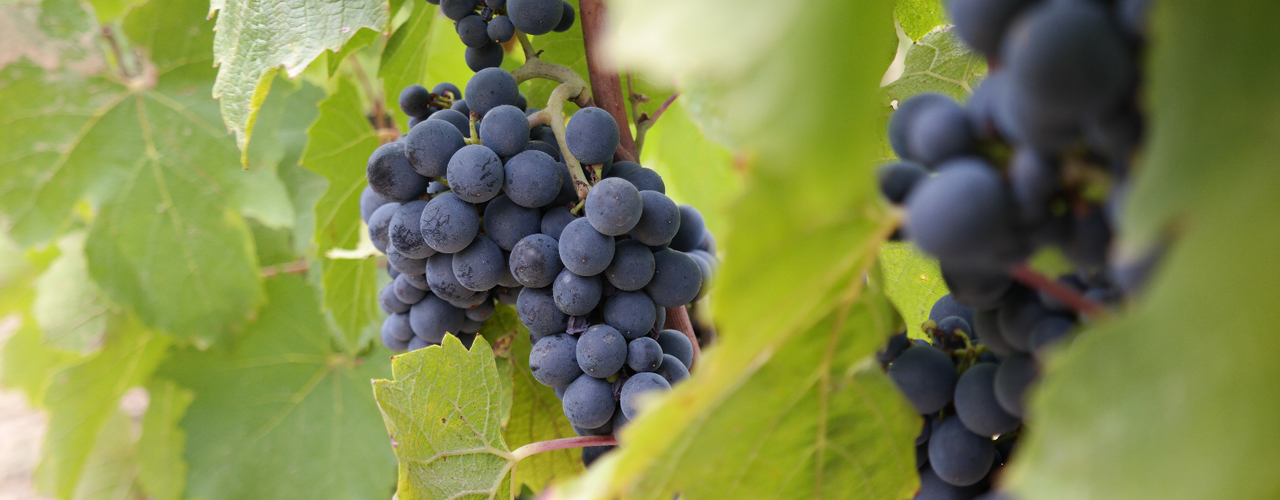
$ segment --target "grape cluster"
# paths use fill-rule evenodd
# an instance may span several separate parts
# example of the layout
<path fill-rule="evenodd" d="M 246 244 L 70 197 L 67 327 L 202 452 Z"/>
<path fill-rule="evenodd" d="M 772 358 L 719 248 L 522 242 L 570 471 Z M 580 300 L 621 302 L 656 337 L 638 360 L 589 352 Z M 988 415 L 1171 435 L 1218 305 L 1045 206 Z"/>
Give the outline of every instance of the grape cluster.
<path fill-rule="evenodd" d="M 964 106 L 941 94 L 923 93 L 901 101 L 889 122 L 889 141 L 900 161 L 882 167 L 877 174 L 886 201 L 904 208 L 906 223 L 900 234 L 937 259 L 951 293 L 936 304 L 925 327 L 931 341 L 896 335 L 879 355 L 893 381 L 926 420 L 916 444 L 922 488 L 916 499 L 974 498 L 990 488 L 991 479 L 1010 454 L 1022 423 L 1024 395 L 1037 377 L 1045 354 L 1069 338 L 1079 324 L 1137 292 L 1161 255 L 1159 247 L 1135 258 L 1112 251 L 1114 223 L 1122 206 L 1132 162 L 1141 145 L 1145 124 L 1136 96 L 1140 87 L 1139 59 L 1144 49 L 1146 0 L 950 0 L 948 7 L 957 34 L 966 44 L 987 57 L 992 71 Z M 1055 286 L 1028 287 L 1012 277 L 1034 253 L 1055 250 L 1072 270 L 1059 276 Z"/>
<path fill-rule="evenodd" d="M 402 95 L 401 104 L 411 116 L 424 116 L 401 138 L 378 148 L 368 160 L 366 189 L 359 204 L 374 246 L 386 254 L 393 281 L 381 291 L 380 304 L 390 315 L 382 326 L 383 343 L 396 352 L 439 344 L 446 334 L 454 334 L 468 346 L 495 308 L 494 300 L 514 306 L 521 322 L 529 329 L 533 347 L 529 362 L 533 376 L 563 399 L 563 410 L 580 435 L 608 435 L 635 416 L 642 393 L 666 389 L 688 376 L 694 350 L 690 339 L 677 330 L 664 330 L 667 309 L 687 306 L 705 293 L 718 266 L 714 239 L 696 208 L 677 204 L 665 195 L 665 185 L 658 173 L 630 161 L 613 162 L 620 131 L 612 116 L 599 108 L 584 108 L 573 114 L 565 128 L 565 146 L 596 182 L 581 201 L 554 133 L 547 125 L 531 125 L 528 115 L 516 105 L 523 99 L 511 74 L 497 67 L 479 71 L 466 85 L 466 101 L 455 87 L 444 83 L 424 100 L 404 99 L 404 95 L 424 95 L 425 87 L 411 86 Z M 440 94 L 453 99 L 454 110 L 438 107 Z M 455 109 L 466 107 L 476 123 Z"/>
<path fill-rule="evenodd" d="M 456 32 L 466 48 L 464 57 L 468 66 L 474 71 L 501 66 L 504 56 L 503 43 L 509 42 L 515 35 L 517 30 L 530 35 L 542 35 L 552 32 L 565 32 L 573 26 L 576 16 L 574 7 L 565 0 L 427 0 L 428 3 L 439 5 L 440 11 L 455 23 Z"/>

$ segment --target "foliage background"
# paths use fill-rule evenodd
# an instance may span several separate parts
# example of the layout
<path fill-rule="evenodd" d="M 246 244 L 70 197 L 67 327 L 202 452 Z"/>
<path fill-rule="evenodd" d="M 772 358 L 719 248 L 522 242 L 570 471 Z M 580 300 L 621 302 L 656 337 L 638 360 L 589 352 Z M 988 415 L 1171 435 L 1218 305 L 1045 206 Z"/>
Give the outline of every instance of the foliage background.
<path fill-rule="evenodd" d="M 370 498 L 447 496 L 460 488 L 439 478 L 465 477 L 499 493 L 556 484 L 555 496 L 669 498 L 676 490 L 691 498 L 908 498 L 916 488 L 912 440 L 918 426 L 907 405 L 866 358 L 890 332 L 917 325 L 942 288 L 934 265 L 905 246 L 881 246 L 898 216 L 878 202 L 871 171 L 889 155 L 882 126 L 896 101 L 923 90 L 965 97 L 987 69 L 946 30 L 940 2 L 807 0 L 782 9 L 764 0 L 614 0 L 611 50 L 632 75 L 650 113 L 678 86 L 681 96 L 650 133 L 642 160 L 666 177 L 670 195 L 703 211 L 726 259 L 711 301 L 721 338 L 689 382 L 659 402 L 620 437 L 625 446 L 583 475 L 576 450 L 522 460 L 506 482 L 503 453 L 530 442 L 571 435 L 550 390 L 528 381 L 527 346 L 509 309 L 493 320 L 470 353 L 455 343 L 395 359 L 376 343 L 376 291 L 385 279 L 355 213 L 366 157 L 384 138 L 368 118 L 382 110 L 403 128 L 393 97 L 407 83 L 466 82 L 461 45 L 448 22 L 425 2 L 360 0 L 336 14 L 328 2 L 293 0 L 262 10 L 243 0 L 193 2 L 178 0 L 24 0 L 0 4 L 0 305 L 13 328 L 0 353 L 0 380 L 50 417 L 36 480 L 41 491 L 59 498 Z M 1272 498 L 1279 494 L 1280 429 L 1270 423 L 1280 404 L 1274 282 L 1280 282 L 1280 232 L 1260 223 L 1277 217 L 1276 142 L 1254 139 L 1280 135 L 1280 62 L 1265 52 L 1277 44 L 1277 6 L 1164 3 L 1155 10 L 1147 99 L 1154 130 L 1124 210 L 1118 257 L 1137 255 L 1160 239 L 1177 241 L 1145 297 L 1053 357 L 1030 410 L 1032 426 L 1004 483 L 1025 498 Z M 497 451 L 444 475 L 410 468 L 411 460 L 457 449 L 466 433 L 428 419 L 394 391 L 414 385 L 423 371 L 461 369 L 456 402 L 489 427 L 479 434 Z M 532 40 L 546 58 L 586 74 L 580 28 Z M 534 81 L 522 87 L 533 106 L 543 103 L 552 86 Z M 901 77 L 877 86 L 901 44 Z M 332 24 L 289 23 L 304 14 L 332 15 Z M 515 50 L 503 65 L 514 69 L 524 57 Z"/>

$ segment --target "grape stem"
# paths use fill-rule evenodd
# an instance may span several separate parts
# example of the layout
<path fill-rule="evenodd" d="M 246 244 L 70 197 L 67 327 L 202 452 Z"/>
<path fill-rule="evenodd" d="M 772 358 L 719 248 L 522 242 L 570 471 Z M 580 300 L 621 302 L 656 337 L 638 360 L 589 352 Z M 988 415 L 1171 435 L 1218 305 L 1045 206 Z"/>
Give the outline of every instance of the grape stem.
<path fill-rule="evenodd" d="M 1033 289 L 1043 291 L 1069 307 L 1077 313 L 1097 318 L 1105 318 L 1109 315 L 1105 307 L 1087 298 L 1076 290 L 1061 284 L 1035 271 L 1023 264 L 1010 267 L 1009 274 L 1012 278 Z"/>
<path fill-rule="evenodd" d="M 565 66 L 544 61 L 538 58 L 525 34 L 517 31 L 517 36 L 526 56 L 526 62 L 511 73 L 518 84 L 536 78 L 547 79 L 561 83 L 550 94 L 546 108 L 535 115 L 545 114 L 560 146 L 562 155 L 573 179 L 579 199 L 584 199 L 589 191 L 591 186 L 579 162 L 568 150 L 565 135 L 564 104 L 570 100 L 582 107 L 588 107 L 592 105 L 587 82 L 576 72 Z"/>
<path fill-rule="evenodd" d="M 581 92 L 585 90 L 570 82 L 565 82 L 556 87 L 550 95 L 545 111 L 550 117 L 550 125 L 559 144 L 562 156 L 568 168 L 578 196 L 580 200 L 585 200 L 591 186 L 579 162 L 568 149 L 565 133 L 565 120 L 563 114 L 563 107 L 570 93 Z"/>
<path fill-rule="evenodd" d="M 613 117 L 619 129 L 620 138 L 616 153 L 622 160 L 635 161 L 638 157 L 637 145 L 632 136 L 621 85 L 621 79 L 603 49 L 603 42 L 608 30 L 607 8 L 603 0 L 580 0 L 579 6 L 588 73 L 592 86 L 592 94 L 597 106 L 609 112 Z"/>
<path fill-rule="evenodd" d="M 606 436 L 584 436 L 558 439 L 531 443 L 518 448 L 511 453 L 512 461 L 518 461 L 538 453 L 557 450 L 595 446 L 610 446 L 617 445 L 617 440 L 613 435 Z"/>
<path fill-rule="evenodd" d="M 469 145 L 481 144 L 477 129 L 477 123 L 480 118 L 479 114 L 473 111 L 469 112 L 469 118 L 470 136 L 465 139 L 465 143 Z"/>
<path fill-rule="evenodd" d="M 292 262 L 265 267 L 260 270 L 261 277 L 265 278 L 281 274 L 302 274 L 308 272 L 310 263 L 306 260 L 300 260 Z"/>

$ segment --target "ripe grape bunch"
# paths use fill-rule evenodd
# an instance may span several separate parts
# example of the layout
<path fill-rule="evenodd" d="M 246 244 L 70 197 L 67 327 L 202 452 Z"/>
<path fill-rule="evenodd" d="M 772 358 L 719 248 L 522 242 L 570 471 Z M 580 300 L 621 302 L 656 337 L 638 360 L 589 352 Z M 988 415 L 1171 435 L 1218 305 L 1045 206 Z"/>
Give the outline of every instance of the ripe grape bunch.
<path fill-rule="evenodd" d="M 1145 121 L 1137 98 L 1141 81 L 1139 60 L 1145 44 L 1147 0 L 950 0 L 948 10 L 960 39 L 989 60 L 990 73 L 964 106 L 938 93 L 918 94 L 901 102 L 889 121 L 889 143 L 901 160 L 879 169 L 881 193 L 891 204 L 903 206 L 906 222 L 901 234 L 938 260 L 950 294 L 937 302 L 924 326 L 932 341 L 896 335 L 879 355 L 891 378 L 925 420 L 916 444 L 921 483 L 917 499 L 974 498 L 991 488 L 1000 467 L 1010 456 L 1023 423 L 1025 395 L 1040 372 L 1045 355 L 1071 338 L 1081 321 L 1096 321 L 1139 289 L 1162 254 L 1158 246 L 1136 255 L 1115 250 L 1113 226 L 1122 208 L 1132 162 L 1141 148 Z M 1072 269 L 1055 280 L 1038 280 L 1024 262 L 1037 253 L 1057 256 Z M 1008 498 L 993 491 L 988 498 Z"/>
<path fill-rule="evenodd" d="M 716 269 L 715 241 L 696 208 L 678 205 L 665 195 L 665 185 L 658 173 L 630 161 L 613 162 L 620 134 L 612 115 L 598 108 L 584 108 L 573 114 L 564 130 L 566 151 L 588 168 L 594 183 L 581 201 L 555 133 L 546 125 L 530 125 L 537 109 L 524 110 L 514 77 L 498 67 L 480 70 L 466 85 L 466 98 L 450 84 L 441 84 L 433 94 L 415 85 L 400 95 L 405 113 L 425 117 L 399 139 L 376 149 L 366 166 L 369 185 L 361 197 L 361 212 L 375 247 L 386 254 L 393 281 L 382 290 L 379 301 L 390 315 L 383 324 L 382 340 L 396 352 L 438 344 L 450 333 L 468 345 L 495 309 L 494 300 L 514 306 L 533 343 L 529 364 L 534 377 L 562 397 L 564 412 L 580 435 L 608 435 L 635 416 L 643 393 L 665 389 L 689 376 L 694 350 L 691 339 L 676 330 L 663 330 L 668 308 L 683 308 L 703 295 Z M 454 96 L 453 109 L 432 109 L 435 94 Z M 455 110 L 461 106 L 469 110 L 471 119 Z"/>
<path fill-rule="evenodd" d="M 444 15 L 455 22 L 456 33 L 467 48 L 464 55 L 466 64 L 474 71 L 500 66 L 504 58 L 503 44 L 511 41 L 516 35 L 516 30 L 534 36 L 567 31 L 573 26 L 576 16 L 575 8 L 567 0 L 425 0 L 429 3 L 438 5 Z"/>

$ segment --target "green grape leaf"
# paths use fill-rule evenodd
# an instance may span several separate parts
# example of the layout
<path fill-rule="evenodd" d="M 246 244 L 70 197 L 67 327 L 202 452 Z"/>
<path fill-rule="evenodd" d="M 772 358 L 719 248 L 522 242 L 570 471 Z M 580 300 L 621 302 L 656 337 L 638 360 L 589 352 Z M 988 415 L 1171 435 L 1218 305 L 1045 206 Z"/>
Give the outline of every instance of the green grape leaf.
<path fill-rule="evenodd" d="M 790 498 L 853 497 L 871 499 L 908 499 L 916 488 L 914 437 L 919 433 L 920 419 L 876 364 L 865 362 L 897 318 L 879 291 L 869 290 L 839 306 L 810 329 L 783 345 L 759 371 L 738 377 L 732 365 L 755 354 L 757 348 L 727 335 L 695 376 L 651 407 L 622 431 L 620 451 L 606 467 L 594 467 L 577 492 L 570 488 L 570 498 L 605 498 L 611 493 L 629 498 L 664 499 L 677 492 L 687 498 Z M 612 491 L 590 490 L 609 474 Z M 863 279 L 855 274 L 853 288 Z"/>
<path fill-rule="evenodd" d="M 509 325 L 514 334 L 510 338 L 510 372 L 512 404 L 503 435 L 509 447 L 517 447 L 536 442 L 577 436 L 564 414 L 560 400 L 556 396 L 553 389 L 537 382 L 533 377 L 528 365 L 531 348 L 529 336 L 523 325 L 516 329 L 519 322 L 512 307 L 502 306 L 489 321 Z M 536 454 L 521 460 L 515 471 L 515 485 L 524 485 L 536 491 L 541 491 L 553 481 L 574 477 L 583 471 L 580 449 L 574 448 Z"/>
<path fill-rule="evenodd" d="M 902 28 L 906 35 L 913 41 L 917 41 L 938 27 L 949 24 L 941 0 L 897 0 L 894 11 L 894 18 Z"/>
<path fill-rule="evenodd" d="M 960 41 L 951 27 L 927 34 L 911 46 L 906 55 L 904 72 L 897 80 L 884 87 L 886 100 L 902 100 L 921 92 L 936 92 L 951 96 L 961 102 L 965 101 L 985 75 L 987 67 L 984 58 L 971 50 Z"/>
<path fill-rule="evenodd" d="M 187 435 L 179 426 L 180 421 L 194 398 L 193 392 L 167 380 L 156 380 L 147 386 L 149 401 L 147 410 L 142 419 L 142 430 L 137 445 L 139 468 L 138 481 L 151 499 L 158 500 L 182 500 L 187 470 L 183 455 Z"/>
<path fill-rule="evenodd" d="M 247 148 L 258 110 L 266 96 L 273 78 L 281 66 L 290 77 L 296 77 L 325 50 L 337 52 L 360 28 L 369 28 L 381 32 L 386 30 L 390 17 L 388 5 L 380 0 L 360 0 L 338 3 L 309 0 L 290 0 L 264 5 L 248 0 L 213 0 L 210 4 L 210 15 L 217 11 L 214 44 L 214 61 L 219 68 L 212 95 L 220 101 L 223 118 L 227 128 L 236 134 L 236 141 L 242 152 L 241 161 L 247 166 Z"/>
<path fill-rule="evenodd" d="M 44 334 L 45 343 L 56 348 L 69 351 L 85 353 L 96 347 L 106 329 L 110 307 L 102 293 L 90 279 L 84 253 L 85 233 L 79 232 L 67 235 L 57 243 L 61 254 L 35 283 L 36 297 L 31 311 Z"/>
<path fill-rule="evenodd" d="M 1030 500 L 1080 498 L 1273 498 L 1280 494 L 1280 479 L 1264 465 L 1280 461 L 1280 432 L 1274 430 L 1279 379 L 1280 317 L 1274 313 L 1275 284 L 1280 281 L 1280 232 L 1258 225 L 1280 214 L 1280 178 L 1273 172 L 1280 145 L 1262 138 L 1280 133 L 1280 97 L 1273 88 L 1280 75 L 1280 61 L 1265 54 L 1280 42 L 1280 35 L 1265 20 L 1280 13 L 1280 5 L 1269 3 L 1225 10 L 1216 4 L 1162 3 L 1153 11 L 1153 33 L 1178 33 L 1153 44 L 1144 94 L 1153 111 L 1146 159 L 1132 186 L 1121 235 L 1151 242 L 1176 225 L 1176 236 L 1156 275 L 1129 311 L 1112 321 L 1098 322 L 1049 360 L 1042 383 L 1030 401 L 1028 431 L 1020 440 L 1016 459 L 1002 477 L 1018 498 Z M 1222 100 L 1222 89 L 1231 89 L 1232 99 Z"/>
<path fill-rule="evenodd" d="M 568 0 L 578 15 L 573 26 L 568 30 L 562 33 L 553 32 L 530 38 L 535 53 L 542 51 L 540 58 L 545 61 L 563 65 L 573 70 L 582 76 L 583 80 L 589 83 L 586 58 L 581 23 L 581 11 L 578 0 Z M 559 84 L 554 81 L 534 78 L 521 86 L 530 106 L 541 108 L 545 106 L 552 90 Z M 508 54 L 508 59 L 512 58 L 513 54 Z M 520 51 L 518 43 L 515 50 Z M 623 87 L 625 93 L 625 81 Z"/>
<path fill-rule="evenodd" d="M 289 252 L 293 261 L 309 252 L 315 228 L 315 206 L 326 187 L 323 177 L 308 171 L 300 165 L 301 157 L 307 144 L 307 132 L 318 117 L 318 103 L 326 97 L 323 89 L 305 80 L 293 82 L 281 77 L 273 84 L 273 94 L 264 103 L 257 122 L 263 126 L 250 148 L 250 158 L 258 157 L 258 162 L 264 166 L 279 165 L 275 169 L 288 195 L 295 217 L 291 224 L 291 240 L 293 247 Z"/>
<path fill-rule="evenodd" d="M 402 130 L 408 130 L 408 117 L 399 111 L 398 98 L 401 90 L 410 85 L 417 84 L 426 86 L 429 90 L 433 87 L 427 79 L 428 59 L 433 47 L 429 44 L 432 37 L 433 26 L 437 18 L 448 19 L 436 15 L 437 7 L 428 3 L 415 1 L 411 3 L 413 10 L 408 19 L 398 27 L 389 39 L 382 53 L 378 74 L 383 83 L 386 107 L 396 119 Z M 457 39 L 456 30 L 448 29 L 448 34 Z M 449 24 L 442 23 L 439 28 L 450 28 Z M 455 82 L 461 88 L 465 82 Z"/>
<path fill-rule="evenodd" d="M 363 358 L 335 351 L 314 291 L 302 277 L 284 275 L 267 280 L 269 303 L 231 349 L 203 351 L 185 347 L 172 353 L 158 374 L 192 391 L 194 399 L 180 423 L 187 436 L 184 454 L 188 468 L 186 496 L 211 500 L 251 498 L 321 498 L 386 499 L 393 485 L 393 459 L 366 381 L 387 375 L 387 350 L 375 350 Z"/>
<path fill-rule="evenodd" d="M 885 293 L 900 313 L 910 336 L 914 338 L 927 338 L 920 326 L 929 318 L 930 309 L 938 299 L 949 293 L 936 260 L 923 253 L 909 243 L 886 243 L 880 248 L 879 263 L 884 282 Z"/>
<path fill-rule="evenodd" d="M 33 405 L 42 401 L 51 375 L 66 366 L 75 362 L 79 356 L 75 353 L 50 347 L 43 342 L 43 335 L 33 318 L 19 316 L 21 323 L 0 348 L 0 381 L 6 388 L 21 389 Z"/>
<path fill-rule="evenodd" d="M 93 8 L 99 23 L 108 23 L 119 19 L 132 7 L 141 3 L 146 0 L 86 0 Z"/>
<path fill-rule="evenodd" d="M 734 156 L 724 147 L 708 138 L 691 119 L 681 98 L 677 98 L 647 133 L 642 154 L 642 164 L 657 171 L 666 182 L 666 194 L 678 202 L 696 207 L 703 216 L 708 230 L 721 237 L 727 233 L 726 215 L 733 201 L 742 191 L 744 185 L 742 172 L 734 170 Z"/>
<path fill-rule="evenodd" d="M 303 166 L 328 180 L 328 188 L 318 202 L 315 218 L 315 239 L 321 256 L 331 249 L 355 249 L 364 227 L 360 219 L 359 206 L 360 193 L 367 184 L 364 167 L 379 141 L 376 132 L 365 117 L 355 85 L 345 79 L 339 79 L 337 91 L 320 103 L 319 117 L 308 131 L 309 142 L 302 158 Z M 324 301 L 324 310 L 332 319 L 344 344 L 354 350 L 368 337 L 366 333 L 380 316 L 376 303 L 378 280 L 377 267 L 373 260 L 333 260 L 322 257 Z"/>
<path fill-rule="evenodd" d="M 399 463 L 397 496 L 407 500 L 429 498 L 507 498 L 511 485 L 507 479 L 516 461 L 503 439 L 500 398 L 501 378 L 495 365 L 493 351 L 483 337 L 478 336 L 469 351 L 453 335 L 446 335 L 442 344 L 395 356 L 392 361 L 393 380 L 377 380 L 373 382 L 374 393 Z"/>
<path fill-rule="evenodd" d="M 40 465 L 42 479 L 59 498 L 69 498 L 81 483 L 95 442 L 100 440 L 109 417 L 117 412 L 117 404 L 128 388 L 144 384 L 163 357 L 169 344 L 167 338 L 148 331 L 132 319 L 114 318 L 102 350 L 52 374 L 42 406 L 49 411 L 50 421 L 44 444 L 44 456 Z"/>

